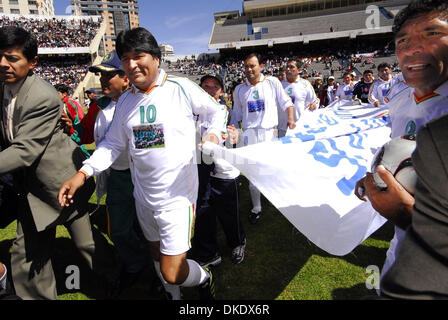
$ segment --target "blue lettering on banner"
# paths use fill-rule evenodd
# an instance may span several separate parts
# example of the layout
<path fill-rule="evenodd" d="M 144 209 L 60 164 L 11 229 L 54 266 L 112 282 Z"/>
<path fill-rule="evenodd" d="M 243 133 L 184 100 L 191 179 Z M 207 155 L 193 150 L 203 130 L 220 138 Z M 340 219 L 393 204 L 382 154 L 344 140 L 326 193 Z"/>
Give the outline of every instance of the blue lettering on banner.
<path fill-rule="evenodd" d="M 309 135 L 299 132 L 301 133 L 297 133 L 296 132 L 295 137 L 299 139 L 303 142 L 313 140 L 315 140 L 315 136 L 313 135 Z"/>
<path fill-rule="evenodd" d="M 350 136 L 350 140 L 349 145 L 354 148 L 359 149 L 364 149 L 362 145 L 363 143 L 363 136 L 360 134 L 353 134 L 351 135 Z M 357 142 L 356 144 L 354 143 Z M 357 138 L 359 139 L 356 139 Z"/>
<path fill-rule="evenodd" d="M 322 114 L 320 116 L 321 121 L 322 120 L 329 125 L 332 126 L 339 124 L 339 123 L 335 118 L 331 118 L 326 115 Z"/>
<path fill-rule="evenodd" d="M 288 144 L 292 143 L 292 140 L 290 136 L 285 136 L 278 139 L 284 144 Z"/>
<path fill-rule="evenodd" d="M 264 111 L 265 109 L 264 101 L 262 100 L 258 100 L 254 101 L 248 101 L 248 112 L 250 113 Z"/>
<path fill-rule="evenodd" d="M 309 153 L 313 156 L 315 160 L 320 162 L 330 167 L 337 167 L 342 159 L 346 159 L 353 165 L 357 167 L 357 170 L 353 177 L 347 179 L 345 177 L 340 180 L 336 184 L 338 188 L 344 195 L 349 196 L 353 191 L 357 181 L 363 177 L 367 171 L 366 167 L 361 165 L 358 161 L 359 157 L 352 158 L 347 156 L 346 152 L 337 148 L 334 139 L 327 139 L 331 146 L 333 150 L 331 150 L 337 152 L 330 155 L 330 153 L 327 149 L 322 141 L 317 141 L 312 149 Z"/>
<path fill-rule="evenodd" d="M 315 134 L 325 132 L 327 129 L 327 127 L 322 127 L 318 129 L 309 129 L 307 128 L 311 128 L 310 127 L 309 125 L 304 125 L 304 128 L 308 129 L 306 132 L 310 134 Z"/>
<path fill-rule="evenodd" d="M 356 132 L 358 132 L 362 131 L 362 128 L 355 125 L 356 124 L 351 124 L 351 128 L 352 127 L 356 129 Z"/>
<path fill-rule="evenodd" d="M 300 139 L 303 142 L 313 140 L 317 139 L 316 138 L 315 134 L 322 133 L 326 131 L 327 129 L 327 127 L 323 127 L 316 129 L 308 129 L 310 128 L 309 125 L 304 125 L 304 128 L 309 130 L 305 130 L 305 132 L 300 132 L 295 134 L 295 137 Z"/>

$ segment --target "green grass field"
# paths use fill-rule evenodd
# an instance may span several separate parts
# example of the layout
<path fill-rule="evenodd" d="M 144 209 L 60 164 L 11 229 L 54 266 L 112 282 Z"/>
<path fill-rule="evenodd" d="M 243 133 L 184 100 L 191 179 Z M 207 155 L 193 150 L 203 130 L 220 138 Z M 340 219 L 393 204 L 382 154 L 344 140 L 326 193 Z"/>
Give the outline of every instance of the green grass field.
<path fill-rule="evenodd" d="M 219 231 L 218 240 L 221 245 L 222 263 L 213 270 L 216 280 L 217 300 L 341 300 L 360 299 L 366 296 L 376 295 L 374 291 L 366 289 L 366 268 L 371 265 L 376 265 L 381 269 L 390 240 L 393 235 L 393 226 L 386 224 L 352 252 L 344 257 L 333 256 L 321 250 L 295 229 L 283 215 L 263 198 L 263 216 L 257 225 L 250 225 L 247 217 L 250 207 L 250 199 L 247 180 L 242 177 L 240 193 L 240 213 L 247 237 L 245 260 L 240 265 L 233 265 L 230 259 L 231 249 L 226 247 L 223 233 Z M 57 229 L 57 238 L 54 255 L 52 261 L 56 276 L 59 298 L 65 300 L 105 299 L 104 291 L 95 275 L 84 265 L 65 228 L 62 226 Z M 142 275 L 140 280 L 134 287 L 127 290 L 122 294 L 121 299 L 138 299 L 159 300 L 160 296 L 151 292 L 152 273 L 149 268 Z M 15 237 L 16 224 L 12 223 L 8 228 L 0 231 L 0 260 L 8 264 L 10 248 Z M 80 290 L 66 290 L 65 283 L 67 276 L 64 269 L 69 265 L 79 265 L 81 270 L 81 283 Z M 106 236 L 106 218 L 103 208 L 91 219 L 95 226 Z M 197 292 L 192 288 L 183 288 L 184 299 L 198 299 Z M 93 195 L 90 201 L 93 208 L 97 198 Z M 111 251 L 115 253 L 112 243 L 109 241 Z"/>

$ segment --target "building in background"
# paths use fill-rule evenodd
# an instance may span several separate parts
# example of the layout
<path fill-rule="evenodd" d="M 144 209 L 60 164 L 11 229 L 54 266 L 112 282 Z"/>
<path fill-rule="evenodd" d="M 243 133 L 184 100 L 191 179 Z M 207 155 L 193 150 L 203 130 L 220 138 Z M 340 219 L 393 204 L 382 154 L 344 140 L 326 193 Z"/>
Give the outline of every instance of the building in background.
<path fill-rule="evenodd" d="M 73 15 L 94 16 L 102 16 L 106 23 L 105 41 L 106 47 L 106 53 L 115 50 L 115 40 L 117 35 L 123 30 L 131 29 L 139 27 L 139 13 L 138 0 L 70 0 Z"/>
<path fill-rule="evenodd" d="M 47 16 L 50 15 L 54 15 L 54 9 L 53 0 L 0 0 L 0 13 L 9 14 L 34 15 L 43 15 Z"/>
<path fill-rule="evenodd" d="M 160 44 L 161 55 L 162 59 L 164 59 L 168 57 L 174 56 L 174 50 L 172 46 L 167 44 L 162 44 L 164 43 Z"/>

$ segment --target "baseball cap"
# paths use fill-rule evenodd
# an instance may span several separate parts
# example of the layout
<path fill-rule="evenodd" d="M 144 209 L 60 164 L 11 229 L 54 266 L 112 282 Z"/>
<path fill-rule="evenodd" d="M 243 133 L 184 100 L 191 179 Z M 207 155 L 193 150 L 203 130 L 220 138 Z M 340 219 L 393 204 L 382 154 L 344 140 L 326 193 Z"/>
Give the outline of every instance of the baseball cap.
<path fill-rule="evenodd" d="M 91 88 L 91 89 L 86 90 L 85 92 L 88 93 L 96 93 L 96 91 L 95 90 Z"/>
<path fill-rule="evenodd" d="M 89 71 L 92 72 L 99 72 L 103 71 L 107 72 L 118 71 L 124 71 L 122 67 L 121 62 L 115 50 L 105 56 L 102 61 L 101 64 L 94 66 L 89 67 Z"/>
<path fill-rule="evenodd" d="M 203 83 L 206 79 L 211 78 L 217 80 L 221 87 L 223 91 L 225 91 L 225 87 L 222 78 L 218 75 L 208 74 L 204 76 L 200 79 L 200 85 L 201 87 Z"/>
<path fill-rule="evenodd" d="M 330 80 L 335 80 L 335 77 L 333 76 L 331 76 L 327 79 Z"/>

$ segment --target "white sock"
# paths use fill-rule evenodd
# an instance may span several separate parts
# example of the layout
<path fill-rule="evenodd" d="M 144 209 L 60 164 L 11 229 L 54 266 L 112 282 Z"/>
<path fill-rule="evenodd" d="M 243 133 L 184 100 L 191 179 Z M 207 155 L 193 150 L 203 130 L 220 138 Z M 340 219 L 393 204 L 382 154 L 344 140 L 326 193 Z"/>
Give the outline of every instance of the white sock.
<path fill-rule="evenodd" d="M 210 276 L 208 272 L 201 267 L 198 263 L 193 260 L 186 259 L 189 266 L 189 273 L 186 280 L 179 286 L 186 287 L 194 287 L 199 285 L 203 283 L 208 280 Z"/>
<path fill-rule="evenodd" d="M 5 270 L 4 274 L 0 277 L 0 289 L 1 289 L 5 290 L 6 288 L 7 271 L 6 267 L 7 266 L 3 265 Z"/>
<path fill-rule="evenodd" d="M 179 285 L 174 285 L 167 282 L 164 278 L 160 270 L 160 262 L 154 260 L 154 263 L 155 269 L 166 291 L 171 294 L 173 300 L 181 300 L 180 287 Z"/>
<path fill-rule="evenodd" d="M 254 213 L 259 213 L 262 211 L 261 202 L 261 194 L 259 190 L 251 183 L 249 185 L 249 189 L 253 207 L 254 208 L 250 211 Z"/>

